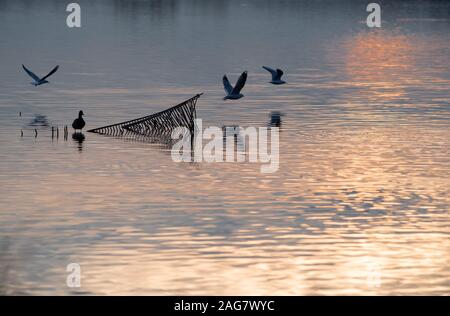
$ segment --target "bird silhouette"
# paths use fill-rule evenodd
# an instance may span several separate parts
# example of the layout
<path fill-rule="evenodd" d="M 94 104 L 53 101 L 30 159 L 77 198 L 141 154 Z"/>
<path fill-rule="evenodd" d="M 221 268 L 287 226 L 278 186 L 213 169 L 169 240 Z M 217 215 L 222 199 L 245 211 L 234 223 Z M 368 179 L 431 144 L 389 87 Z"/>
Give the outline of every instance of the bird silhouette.
<path fill-rule="evenodd" d="M 226 75 L 223 76 L 223 82 L 224 88 L 226 95 L 223 100 L 231 99 L 233 100 L 242 98 L 244 95 L 240 93 L 240 92 L 244 86 L 247 78 L 247 71 L 244 71 L 240 76 L 234 88 L 231 85 Z"/>
<path fill-rule="evenodd" d="M 272 81 L 271 79 L 270 83 L 277 85 L 285 84 L 286 82 L 282 80 L 281 79 L 282 75 L 284 74 L 282 70 L 281 69 L 277 69 L 275 70 L 269 67 L 265 66 L 261 67 L 263 68 L 271 73 L 272 77 Z"/>
<path fill-rule="evenodd" d="M 79 130 L 81 131 L 84 127 L 86 123 L 82 117 L 85 114 L 80 109 L 78 118 L 73 121 L 72 127 L 73 127 L 75 131 Z"/>
<path fill-rule="evenodd" d="M 38 77 L 38 76 L 28 69 L 22 64 L 22 66 L 25 71 L 34 81 L 35 82 L 31 82 L 32 85 L 37 86 L 47 83 L 49 82 L 46 79 L 56 72 L 60 66 L 58 65 L 53 69 L 45 76 L 41 78 Z"/>

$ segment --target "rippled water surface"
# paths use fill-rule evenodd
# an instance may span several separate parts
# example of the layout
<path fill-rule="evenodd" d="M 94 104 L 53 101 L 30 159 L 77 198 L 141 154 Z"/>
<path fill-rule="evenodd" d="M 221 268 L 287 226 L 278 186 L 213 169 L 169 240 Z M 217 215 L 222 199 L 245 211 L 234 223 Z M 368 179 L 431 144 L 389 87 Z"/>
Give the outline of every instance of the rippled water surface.
<path fill-rule="evenodd" d="M 358 1 L 106 1 L 82 2 L 82 29 L 70 29 L 65 26 L 65 5 L 57 1 L 0 1 L 0 215 L 0 294 L 235 294 L 295 295 L 374 294 L 449 294 L 450 286 L 450 177 L 450 6 L 445 2 L 409 2 L 383 5 L 383 28 L 375 30 L 365 27 L 365 5 Z M 85 133 L 85 141 L 51 139 L 51 126 L 69 125 L 82 108 L 89 128 L 150 114 L 176 104 L 200 92 L 204 92 L 196 107 L 204 126 L 267 126 L 269 112 L 282 111 L 279 171 L 262 175 L 259 163 L 174 163 L 167 149 L 157 145 Z M 233 83 L 242 70 L 250 72 L 243 100 L 223 102 L 222 75 L 226 72 Z M 62 66 L 46 85 L 35 88 L 21 68 L 22 62 L 41 75 L 57 64 Z M 73 262 L 82 265 L 82 287 L 74 289 L 66 287 L 66 264 Z M 288 85 L 272 86 L 262 64 L 284 68 Z"/>

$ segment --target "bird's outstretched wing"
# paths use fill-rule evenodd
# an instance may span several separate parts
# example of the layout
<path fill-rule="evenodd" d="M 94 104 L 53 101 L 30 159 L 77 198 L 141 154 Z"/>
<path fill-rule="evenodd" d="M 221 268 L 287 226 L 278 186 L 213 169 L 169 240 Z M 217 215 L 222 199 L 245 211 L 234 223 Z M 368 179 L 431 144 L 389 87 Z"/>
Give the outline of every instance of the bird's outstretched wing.
<path fill-rule="evenodd" d="M 235 86 L 232 91 L 232 94 L 239 94 L 243 87 L 244 87 L 247 77 L 247 71 L 244 71 L 239 78 Z"/>
<path fill-rule="evenodd" d="M 263 68 L 271 73 L 272 77 L 272 80 L 276 80 L 275 79 L 277 75 L 277 71 L 271 68 L 266 66 L 262 66 L 262 68 Z"/>
<path fill-rule="evenodd" d="M 58 70 L 59 66 L 58 64 L 54 69 L 49 72 L 46 76 L 41 79 L 44 80 L 53 74 Z"/>
<path fill-rule="evenodd" d="M 41 79 L 36 75 L 28 69 L 22 64 L 22 66 L 26 73 L 32 78 L 36 81 L 40 81 Z"/>
<path fill-rule="evenodd" d="M 284 73 L 281 69 L 277 69 L 276 72 L 276 80 L 280 80 L 282 76 Z"/>
<path fill-rule="evenodd" d="M 272 76 L 272 80 L 275 81 L 276 81 L 280 80 L 282 75 L 283 75 L 283 71 L 281 69 L 277 69 L 275 70 L 269 67 L 265 66 L 263 66 L 264 69 L 270 72 Z"/>
<path fill-rule="evenodd" d="M 223 78 L 223 84 L 225 92 L 227 95 L 231 94 L 233 90 L 233 88 L 230 83 L 226 75 L 224 75 Z"/>

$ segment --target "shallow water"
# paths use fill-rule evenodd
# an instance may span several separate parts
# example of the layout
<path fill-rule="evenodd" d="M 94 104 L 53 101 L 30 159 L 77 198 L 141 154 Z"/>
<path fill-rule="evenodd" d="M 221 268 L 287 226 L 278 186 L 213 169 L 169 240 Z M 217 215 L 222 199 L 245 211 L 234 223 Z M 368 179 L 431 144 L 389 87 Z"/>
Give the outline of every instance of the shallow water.
<path fill-rule="evenodd" d="M 449 243 L 450 176 L 450 6 L 444 2 L 411 2 L 384 6 L 382 29 L 367 30 L 365 6 L 357 1 L 304 2 L 300 1 L 98 1 L 82 4 L 82 28 L 76 30 L 65 27 L 65 5 L 57 1 L 0 1 L 0 146 L 0 294 L 148 294 L 235 295 L 448 294 L 450 288 Z M 167 149 L 157 145 L 85 133 L 84 142 L 52 138 L 50 127 L 69 125 L 82 108 L 89 128 L 150 114 L 176 104 L 200 92 L 204 92 L 196 107 L 204 126 L 266 126 L 272 111 L 283 112 L 280 136 L 280 167 L 277 173 L 262 174 L 258 163 L 174 163 Z M 233 83 L 242 70 L 250 71 L 243 100 L 223 102 L 222 75 L 226 72 Z M 23 63 L 42 75 L 57 63 L 62 66 L 46 86 L 33 87 L 19 65 Z M 72 262 L 82 265 L 82 288 L 66 287 L 66 265 Z M 271 86 L 262 64 L 284 68 L 288 85 Z M 38 114 L 44 116 L 48 127 L 29 126 Z"/>

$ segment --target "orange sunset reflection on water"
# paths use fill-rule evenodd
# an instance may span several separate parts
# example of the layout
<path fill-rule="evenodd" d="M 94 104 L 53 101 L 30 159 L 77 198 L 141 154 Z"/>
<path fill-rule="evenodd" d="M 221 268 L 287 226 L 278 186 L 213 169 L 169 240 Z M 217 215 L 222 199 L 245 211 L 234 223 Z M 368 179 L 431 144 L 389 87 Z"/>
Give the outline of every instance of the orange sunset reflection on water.
<path fill-rule="evenodd" d="M 406 35 L 398 35 L 388 34 L 381 31 L 369 35 L 366 33 L 360 34 L 346 43 L 348 51 L 346 58 L 346 63 L 345 68 L 354 86 L 362 89 L 362 93 L 369 103 L 373 104 L 380 103 L 390 103 L 404 100 L 407 96 L 405 89 L 405 85 L 413 83 L 417 84 L 420 79 L 412 77 L 415 64 L 413 50 L 417 49 Z"/>

